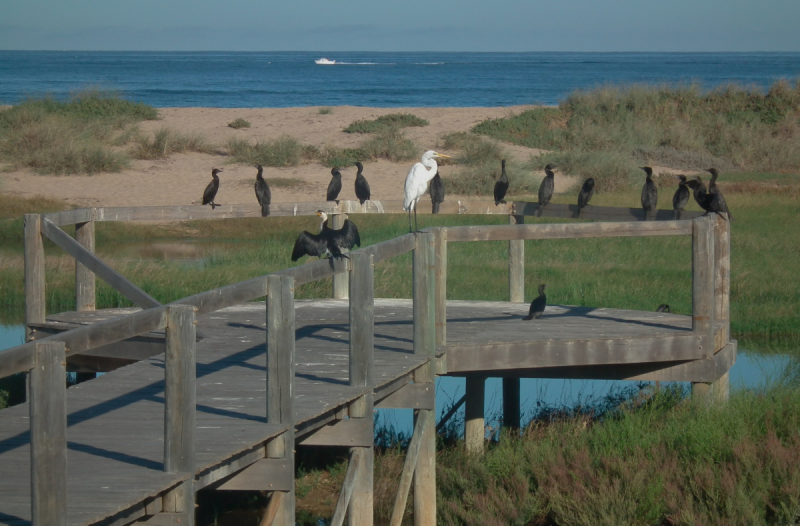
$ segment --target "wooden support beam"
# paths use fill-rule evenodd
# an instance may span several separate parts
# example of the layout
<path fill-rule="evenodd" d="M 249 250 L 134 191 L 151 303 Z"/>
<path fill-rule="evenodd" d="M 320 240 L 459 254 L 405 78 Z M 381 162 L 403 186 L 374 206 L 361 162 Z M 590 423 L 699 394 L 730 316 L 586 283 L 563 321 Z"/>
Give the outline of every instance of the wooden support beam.
<path fill-rule="evenodd" d="M 283 275 L 269 275 L 267 279 L 267 423 L 289 424 L 289 429 L 278 438 L 269 442 L 267 446 L 268 458 L 284 459 L 293 469 L 295 444 L 294 435 L 293 401 L 295 369 L 295 332 L 294 281 L 292 277 Z M 295 526 L 295 495 L 293 486 L 280 501 L 280 509 L 276 512 L 275 523 L 281 526 Z"/>
<path fill-rule="evenodd" d="M 716 220 L 714 242 L 715 301 L 714 314 L 717 327 L 721 324 L 723 328 L 716 333 L 715 348 L 720 348 L 727 344 L 730 339 L 730 222 L 717 215 Z"/>
<path fill-rule="evenodd" d="M 334 299 L 348 299 L 349 293 L 349 279 L 350 275 L 347 271 L 343 273 L 335 274 L 332 278 L 332 291 Z M 348 217 L 347 214 L 336 214 L 331 217 L 331 228 L 335 230 L 341 229 Z"/>
<path fill-rule="evenodd" d="M 76 311 L 94 311 L 96 306 L 96 278 L 93 272 L 88 268 L 76 260 L 75 273 L 76 305 Z M 75 234 L 75 238 L 78 243 L 89 252 L 94 254 L 95 250 L 95 221 L 76 223 Z"/>
<path fill-rule="evenodd" d="M 617 222 L 626 221 L 645 221 L 643 208 L 626 208 L 597 206 L 587 205 L 580 213 L 580 220 L 613 221 Z M 542 211 L 541 217 L 560 218 L 578 218 L 578 206 L 570 204 L 560 204 L 550 203 Z M 512 214 L 537 217 L 538 212 L 538 202 L 512 202 Z M 654 221 L 668 221 L 673 219 L 673 210 L 659 209 L 655 213 Z M 685 211 L 681 215 L 681 220 L 693 219 L 699 216 L 703 212 Z"/>
<path fill-rule="evenodd" d="M 446 344 L 446 319 L 447 281 L 447 229 L 438 227 L 433 229 L 434 238 L 435 262 L 435 326 L 436 333 L 435 342 L 436 346 L 442 346 Z"/>
<path fill-rule="evenodd" d="M 695 219 L 690 223 L 693 227 L 692 258 L 692 331 L 698 339 L 702 354 L 707 357 L 712 355 L 716 350 L 713 330 L 714 326 L 715 302 L 715 256 L 714 252 L 715 244 L 714 236 L 715 214 Z"/>
<path fill-rule="evenodd" d="M 510 302 L 518 302 L 520 303 L 525 301 L 525 274 L 524 267 L 525 263 L 524 246 L 524 240 L 518 239 L 509 240 L 508 257 L 509 276 L 508 277 Z M 509 224 L 514 225 L 519 225 L 524 224 L 524 215 L 509 215 Z"/>
<path fill-rule="evenodd" d="M 45 322 L 46 314 L 45 279 L 45 257 L 41 233 L 41 216 L 37 214 L 25 214 L 23 222 L 24 226 L 24 269 L 25 291 L 25 312 L 26 334 L 25 341 L 31 341 L 35 336 L 35 331 L 30 324 Z"/>
<path fill-rule="evenodd" d="M 432 233 L 419 231 L 416 235 L 416 246 L 413 257 L 413 331 L 414 353 L 434 357 L 435 347 L 435 268 L 434 237 Z"/>
<path fill-rule="evenodd" d="M 331 522 L 331 526 L 342 526 L 344 521 L 345 515 L 351 502 L 351 500 L 363 459 L 364 448 L 353 448 L 350 452 L 350 457 L 344 481 Z"/>
<path fill-rule="evenodd" d="M 167 317 L 165 363 L 165 420 L 164 443 L 164 471 L 174 473 L 187 473 L 190 477 L 164 496 L 164 512 L 187 513 L 193 518 L 195 499 L 194 481 L 195 463 L 196 379 L 196 331 L 195 308 L 190 306 L 177 305 L 168 307 Z"/>
<path fill-rule="evenodd" d="M 688 235 L 692 233 L 692 223 L 687 221 L 661 221 L 657 222 L 631 222 L 615 223 L 609 222 L 587 223 L 567 223 L 518 225 L 462 226 L 448 228 L 448 242 L 496 241 L 524 239 L 565 239 L 620 237 Z"/>
<path fill-rule="evenodd" d="M 272 526 L 278 513 L 281 511 L 283 499 L 285 498 L 286 493 L 284 492 L 276 491 L 271 494 L 268 505 L 265 511 L 265 514 L 259 526 Z"/>
<path fill-rule="evenodd" d="M 257 491 L 290 491 L 294 484 L 294 469 L 285 459 L 261 459 L 242 470 L 215 489 L 220 490 Z"/>
<path fill-rule="evenodd" d="M 433 383 L 414 383 L 405 385 L 376 404 L 376 408 L 400 408 L 423 409 L 435 410 L 435 387 Z"/>
<path fill-rule="evenodd" d="M 36 342 L 35 347 L 35 367 L 31 370 L 29 388 L 30 412 L 31 492 L 31 513 L 33 526 L 63 526 L 67 524 L 67 428 L 65 348 L 63 342 Z"/>
<path fill-rule="evenodd" d="M 467 376 L 466 381 L 465 424 L 465 447 L 468 452 L 479 453 L 483 453 L 485 434 L 484 406 L 485 402 L 485 382 L 486 378 L 481 376 Z"/>
<path fill-rule="evenodd" d="M 709 405 L 718 404 L 724 404 L 728 402 L 730 394 L 730 389 L 729 372 L 725 372 L 720 378 L 713 382 L 708 383 L 704 382 L 692 382 L 692 397 L 696 398 Z"/>
<path fill-rule="evenodd" d="M 54 224 L 47 219 L 43 219 L 41 227 L 43 232 L 50 240 L 103 280 L 138 306 L 144 309 L 160 306 L 159 302 L 102 261 Z"/>
<path fill-rule="evenodd" d="M 372 446 L 374 441 L 373 430 L 371 419 L 361 417 L 339 420 L 332 424 L 321 427 L 312 433 L 306 436 L 299 441 L 299 445 L 312 446 L 344 446 L 368 448 Z"/>
<path fill-rule="evenodd" d="M 503 403 L 503 427 L 509 430 L 519 430 L 521 417 L 520 412 L 520 378 L 510 378 L 502 377 Z"/>
<path fill-rule="evenodd" d="M 427 418 L 417 418 L 410 442 L 406 454 L 394 505 L 390 521 L 390 526 L 400 526 L 405 512 L 409 492 L 417 464 L 420 448 L 422 442 L 423 436 L 427 432 L 426 427 Z"/>

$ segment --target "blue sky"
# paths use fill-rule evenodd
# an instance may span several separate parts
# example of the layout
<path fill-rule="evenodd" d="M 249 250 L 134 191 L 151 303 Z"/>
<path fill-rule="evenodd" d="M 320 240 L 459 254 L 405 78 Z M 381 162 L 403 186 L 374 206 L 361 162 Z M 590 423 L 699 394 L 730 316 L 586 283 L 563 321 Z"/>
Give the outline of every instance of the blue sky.
<path fill-rule="evenodd" d="M 800 51 L 800 38 L 795 27 L 800 19 L 800 0 L 511 0 L 403 0 L 399 2 L 294 0 L 286 2 L 255 0 L 69 0 L 0 0 L 0 50 L 105 50 L 366 51 Z"/>

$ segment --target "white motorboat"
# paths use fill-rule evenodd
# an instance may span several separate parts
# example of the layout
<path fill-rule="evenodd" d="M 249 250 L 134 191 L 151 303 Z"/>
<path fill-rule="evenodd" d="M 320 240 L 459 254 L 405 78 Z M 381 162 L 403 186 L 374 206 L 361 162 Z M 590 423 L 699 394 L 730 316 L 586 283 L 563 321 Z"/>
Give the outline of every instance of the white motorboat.
<path fill-rule="evenodd" d="M 315 63 L 321 65 L 331 65 L 335 64 L 336 60 L 330 60 L 324 57 L 319 59 L 315 60 Z"/>

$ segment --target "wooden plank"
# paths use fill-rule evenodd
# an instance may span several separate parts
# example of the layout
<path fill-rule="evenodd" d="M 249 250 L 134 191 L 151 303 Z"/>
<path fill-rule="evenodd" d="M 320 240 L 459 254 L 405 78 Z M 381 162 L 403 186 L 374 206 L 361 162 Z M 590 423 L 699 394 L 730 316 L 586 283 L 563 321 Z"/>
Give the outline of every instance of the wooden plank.
<path fill-rule="evenodd" d="M 195 471 L 196 386 L 196 336 L 195 307 L 183 305 L 168 306 L 167 317 L 165 363 L 165 391 L 164 395 L 165 417 L 164 442 L 164 471 L 172 473 L 188 473 L 193 475 Z M 192 478 L 184 482 L 164 496 L 164 510 L 169 512 L 186 513 L 194 511 L 195 495 Z"/>
<path fill-rule="evenodd" d="M 390 408 L 400 408 L 423 409 L 435 410 L 435 388 L 433 384 L 429 383 L 415 383 L 408 384 L 381 400 L 375 407 L 383 409 Z"/>
<path fill-rule="evenodd" d="M 405 235 L 361 249 L 355 252 L 365 251 L 373 255 L 373 262 L 376 263 L 404 254 L 414 249 L 416 243 L 414 234 L 405 234 Z"/>
<path fill-rule="evenodd" d="M 349 329 L 350 333 L 349 344 L 349 381 L 351 386 L 358 387 L 373 386 L 374 379 L 374 267 L 372 254 L 354 251 L 351 256 L 351 268 L 349 282 Z"/>
<path fill-rule="evenodd" d="M 524 240 L 513 239 L 509 241 L 508 253 L 509 281 L 509 296 L 511 302 L 525 302 L 525 274 L 524 267 L 525 263 Z M 512 225 L 519 225 L 524 224 L 524 215 L 509 215 L 509 223 Z"/>
<path fill-rule="evenodd" d="M 362 458 L 361 451 L 357 449 L 351 451 L 348 467 L 343 484 L 331 522 L 331 526 L 342 526 L 343 524 L 346 512 L 350 503 Z"/>
<path fill-rule="evenodd" d="M 306 446 L 336 446 L 359 447 L 366 448 L 372 446 L 374 440 L 371 419 L 365 418 L 349 418 L 344 420 L 340 420 L 333 424 L 322 427 L 313 433 L 303 438 L 299 443 Z"/>
<path fill-rule="evenodd" d="M 520 426 L 520 378 L 515 378 L 503 377 L 502 381 L 503 401 L 503 427 L 510 430 L 519 430 Z"/>
<path fill-rule="evenodd" d="M 413 333 L 415 354 L 419 354 L 433 356 L 435 351 L 435 271 L 434 238 L 432 233 L 426 232 L 416 233 L 417 239 L 413 257 L 413 312 L 414 328 Z"/>
<path fill-rule="evenodd" d="M 332 293 L 334 299 L 348 299 L 349 289 L 349 273 L 345 272 L 344 273 L 334 274 L 332 278 Z M 344 225 L 345 220 L 347 220 L 347 214 L 334 214 L 330 220 L 332 224 L 331 227 L 335 230 L 341 229 Z"/>
<path fill-rule="evenodd" d="M 623 223 L 572 223 L 550 224 L 474 226 L 448 227 L 448 240 L 453 242 L 482 241 L 524 239 L 544 239 L 626 237 L 674 235 L 688 235 L 692 233 L 692 223 L 687 221 L 659 221 L 661 222 Z"/>
<path fill-rule="evenodd" d="M 730 339 L 730 222 L 717 215 L 715 223 L 714 252 L 715 292 L 714 290 L 715 303 L 714 313 L 716 326 L 721 325 L 722 329 L 715 334 L 715 348 L 720 348 L 727 344 Z"/>
<path fill-rule="evenodd" d="M 29 324 L 44 322 L 46 315 L 45 280 L 45 257 L 41 234 L 41 216 L 37 214 L 25 214 L 23 222 L 24 226 L 24 268 L 25 298 L 26 342 L 34 338 L 34 333 Z"/>
<path fill-rule="evenodd" d="M 426 431 L 426 419 L 417 419 L 407 451 L 396 497 L 390 521 L 390 526 L 401 526 L 413 477 L 416 467 L 423 436 Z"/>
<path fill-rule="evenodd" d="M 434 261 L 435 270 L 435 346 L 441 346 L 446 344 L 446 327 L 447 313 L 446 309 L 447 295 L 447 228 L 433 228 L 434 238 L 435 262 Z"/>
<path fill-rule="evenodd" d="M 37 526 L 65 526 L 67 507 L 67 434 L 66 379 L 64 344 L 60 342 L 36 342 L 35 347 L 35 365 L 30 375 L 30 428 L 31 482 L 31 507 L 32 525 Z"/>
<path fill-rule="evenodd" d="M 275 491 L 289 491 L 294 483 L 294 473 L 291 465 L 285 459 L 261 459 L 241 471 L 216 488 L 218 490 Z"/>
<path fill-rule="evenodd" d="M 714 219 L 711 215 L 692 220 L 693 230 L 692 255 L 692 331 L 697 334 L 700 339 L 700 347 L 706 357 L 714 353 L 714 329 L 715 292 Z"/>
<path fill-rule="evenodd" d="M 485 437 L 485 422 L 484 418 L 485 396 L 485 382 L 486 378 L 482 376 L 467 376 L 465 389 L 466 393 L 465 408 L 465 446 L 467 451 L 474 453 L 483 453 Z"/>
<path fill-rule="evenodd" d="M 642 208 L 630 208 L 604 207 L 587 205 L 580 213 L 580 219 L 604 221 L 645 221 L 644 213 Z M 578 218 L 578 205 L 549 203 L 542 211 L 541 217 L 562 218 Z M 536 216 L 538 211 L 538 202 L 512 202 L 511 206 L 513 215 Z M 668 221 L 673 219 L 673 210 L 658 209 L 656 213 L 654 220 L 659 221 Z M 690 220 L 702 215 L 702 212 L 690 211 L 684 211 L 681 215 L 681 220 Z"/>
<path fill-rule="evenodd" d="M 42 233 L 63 250 L 73 257 L 112 287 L 141 308 L 149 308 L 161 305 L 155 299 L 117 272 L 47 219 L 43 219 L 42 224 Z"/>
<path fill-rule="evenodd" d="M 424 432 L 420 440 L 419 451 L 413 478 L 414 488 L 414 526 L 436 526 L 436 437 L 435 433 L 436 417 L 435 410 L 414 410 L 415 424 L 422 421 Z M 416 384 L 430 383 L 432 389 L 435 389 L 433 365 L 432 360 L 415 371 L 414 378 Z"/>
<path fill-rule="evenodd" d="M 94 273 L 80 262 L 76 261 L 75 272 L 76 306 L 76 311 L 94 311 L 96 307 L 96 279 Z M 76 223 L 75 236 L 76 241 L 90 253 L 95 253 L 95 225 L 94 221 Z"/>
<path fill-rule="evenodd" d="M 282 508 L 282 500 L 284 499 L 285 493 L 281 492 L 272 492 L 268 505 L 265 511 L 265 514 L 259 526 L 272 526 L 278 513 Z"/>
<path fill-rule="evenodd" d="M 496 343 L 447 345 L 447 366 L 450 374 L 469 372 L 505 370 L 524 368 L 597 365 L 690 360 L 706 357 L 696 334 L 689 333 L 680 335 L 668 334 L 661 335 L 612 338 L 539 340 Z"/>
<path fill-rule="evenodd" d="M 92 221 L 93 208 L 83 208 L 77 209 L 43 214 L 43 217 L 46 218 L 54 224 L 58 226 L 63 226 L 88 222 Z"/>

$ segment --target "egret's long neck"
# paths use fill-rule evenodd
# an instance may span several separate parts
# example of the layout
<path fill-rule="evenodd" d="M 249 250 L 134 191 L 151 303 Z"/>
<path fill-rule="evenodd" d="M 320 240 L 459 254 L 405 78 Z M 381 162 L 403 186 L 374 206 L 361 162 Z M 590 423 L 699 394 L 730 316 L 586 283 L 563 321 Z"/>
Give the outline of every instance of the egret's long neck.
<path fill-rule="evenodd" d="M 427 168 L 428 172 L 426 175 L 426 182 L 430 182 L 436 174 L 438 170 L 438 165 L 435 159 L 432 158 L 425 161 L 423 165 Z"/>

